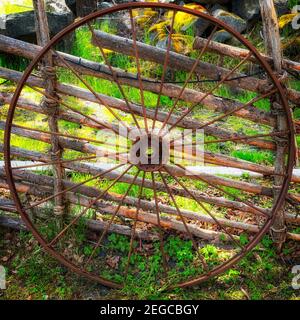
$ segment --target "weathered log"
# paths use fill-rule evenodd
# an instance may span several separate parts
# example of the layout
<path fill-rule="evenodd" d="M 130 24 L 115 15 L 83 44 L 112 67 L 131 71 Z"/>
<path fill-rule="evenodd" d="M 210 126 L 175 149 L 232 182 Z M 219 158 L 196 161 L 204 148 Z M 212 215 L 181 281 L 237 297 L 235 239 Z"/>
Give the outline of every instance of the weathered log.
<path fill-rule="evenodd" d="M 10 199 L 0 198 L 0 210 L 7 212 L 15 213 L 16 211 L 15 205 L 14 205 L 13 201 L 9 200 Z"/>
<path fill-rule="evenodd" d="M 242 59 L 248 55 L 249 50 L 213 41 L 211 41 L 207 48 L 210 52 L 214 52 L 223 55 L 231 57 L 237 59 Z M 284 69 L 289 69 L 295 71 L 300 71 L 300 63 L 298 62 L 287 59 L 282 59 L 282 65 Z M 207 39 L 199 37 L 196 37 L 193 45 L 194 49 L 198 50 L 204 48 L 207 44 Z M 262 57 L 272 66 L 274 62 L 272 57 L 265 54 L 261 53 Z M 257 61 L 254 57 L 250 57 L 248 60 L 254 63 L 257 63 Z"/>
<path fill-rule="evenodd" d="M 191 234 L 202 239 L 216 242 L 225 241 L 232 241 L 232 240 L 227 233 L 204 229 L 194 224 L 188 223 L 187 225 Z M 175 219 L 167 217 L 161 217 L 160 224 L 165 230 L 172 229 L 186 234 L 186 230 L 183 223 L 178 221 Z M 80 204 L 82 206 L 86 207 L 90 207 L 90 198 L 85 197 L 67 193 L 66 198 L 69 202 L 76 205 Z M 158 226 L 157 214 L 147 213 L 140 210 L 138 217 L 138 221 L 151 224 L 152 225 Z M 93 208 L 101 213 L 114 215 L 115 211 L 116 213 L 117 206 L 105 204 L 101 202 L 96 202 L 93 207 Z M 137 213 L 137 209 L 130 209 L 126 207 L 122 206 L 118 210 L 117 216 L 119 216 L 134 220 L 135 220 Z M 17 183 L 16 186 L 17 191 L 23 193 L 35 194 L 37 190 L 31 187 L 33 186 L 31 185 Z M 40 186 L 40 190 L 38 190 L 38 194 L 44 193 L 45 197 L 51 195 L 51 190 L 44 187 Z M 0 181 L 0 187 L 4 188 L 8 188 L 4 180 Z M 240 238 L 237 236 L 232 236 L 237 240 Z"/>
<path fill-rule="evenodd" d="M 242 190 L 247 192 L 272 196 L 272 189 L 256 184 L 233 180 L 227 178 L 223 178 L 208 174 L 200 173 L 196 175 L 188 175 L 189 178 L 197 180 L 201 180 L 201 177 L 207 181 L 209 181 L 213 184 L 231 187 Z M 84 153 L 98 154 L 102 154 L 107 152 L 101 148 L 77 140 L 64 138 L 59 138 L 60 143 L 62 147 Z M 47 143 L 50 143 L 50 139 L 49 135 L 23 129 L 13 126 L 12 129 L 12 133 L 21 136 L 26 137 Z M 185 170 L 179 169 L 172 166 L 166 166 L 171 170 L 172 174 L 183 177 L 187 176 Z M 4 130 L 5 126 L 5 123 L 0 121 L 0 130 Z M 124 161 L 128 161 L 123 155 L 118 156 Z"/>
<path fill-rule="evenodd" d="M 195 103 L 199 101 L 208 108 L 217 112 L 226 112 L 234 110 L 241 107 L 242 103 L 234 100 L 210 95 L 202 101 L 205 93 L 187 88 L 186 88 L 182 94 L 181 99 L 187 102 Z M 105 79 L 113 82 L 113 77 L 108 67 L 102 64 L 88 60 L 79 58 L 62 52 L 57 53 L 66 60 L 78 73 Z M 41 47 L 0 35 L 0 50 L 8 53 L 17 55 L 32 59 L 36 56 L 41 49 Z M 264 124 L 273 125 L 274 121 L 270 113 L 260 110 L 253 106 L 248 106 L 238 111 L 233 115 Z M 139 88 L 139 82 L 136 77 L 136 75 L 117 68 L 113 68 L 117 76 L 118 80 L 121 84 L 127 85 Z M 160 81 L 155 80 L 144 77 L 142 78 L 143 89 L 155 93 L 160 93 Z M 181 87 L 177 85 L 165 83 L 162 89 L 162 94 L 174 98 L 178 97 L 181 91 Z M 54 61 L 56 65 L 65 68 L 60 59 L 54 56 Z"/>
<path fill-rule="evenodd" d="M 29 183 L 35 185 L 39 185 L 53 188 L 53 178 L 48 176 L 38 175 L 27 172 L 15 172 L 14 177 L 16 183 L 20 183 L 24 182 Z M 199 213 L 188 210 L 181 209 L 182 217 L 192 220 L 200 222 L 205 223 L 215 224 L 215 220 L 209 216 Z M 246 230 L 257 232 L 257 227 L 251 226 L 250 224 L 246 224 L 242 222 L 235 221 L 222 218 L 217 218 L 220 224 L 225 227 L 229 227 L 237 229 Z M 102 194 L 103 190 L 96 188 L 85 186 L 84 185 L 72 190 L 74 193 L 86 196 L 87 197 L 95 198 Z M 156 206 L 154 201 L 140 200 L 140 206 L 143 210 L 152 211 L 156 211 Z M 176 208 L 168 205 L 159 204 L 158 207 L 160 212 L 169 214 L 177 216 L 177 212 Z M 108 192 L 103 195 L 102 199 L 111 202 L 115 202 L 119 203 L 122 199 L 119 195 L 112 192 Z M 127 205 L 137 207 L 138 205 L 139 199 L 127 196 L 124 200 L 123 203 Z M 65 189 L 73 188 L 76 184 L 67 180 L 63 180 L 63 184 Z M 0 177 L 5 178 L 4 172 L 0 170 Z"/>
<path fill-rule="evenodd" d="M 56 116 L 59 109 L 59 104 L 49 100 L 44 96 L 41 103 L 41 107 L 45 109 L 49 112 L 48 123 L 49 128 L 52 133 L 51 136 L 51 149 L 50 151 L 52 159 L 57 161 L 62 158 L 63 151 L 59 143 L 58 135 L 54 135 L 59 132 L 58 122 Z M 47 45 L 50 41 L 50 34 L 46 11 L 44 0 L 33 0 L 33 3 L 35 15 L 35 26 L 38 44 L 42 47 Z M 49 96 L 56 96 L 56 87 L 57 81 L 52 54 L 48 52 L 43 58 L 41 62 L 42 68 L 42 73 L 44 77 L 45 91 Z M 62 184 L 61 182 L 64 176 L 64 168 L 58 163 L 53 166 L 53 173 L 55 177 L 55 192 L 57 193 L 62 191 Z M 65 205 L 63 196 L 58 196 L 55 200 L 55 214 L 62 216 L 65 214 Z"/>
<path fill-rule="evenodd" d="M 194 190 L 190 190 L 193 194 L 199 201 L 222 207 L 230 208 L 235 210 L 257 214 L 256 210 L 240 202 L 230 200 L 220 197 L 208 196 L 204 193 Z M 49 158 L 45 154 L 27 150 L 19 148 L 11 147 L 11 155 L 32 160 L 45 163 L 49 162 Z M 81 163 L 64 163 L 63 166 L 70 170 L 88 174 L 95 175 L 94 176 L 104 171 L 100 168 L 90 165 Z M 191 198 L 191 196 L 183 189 L 178 188 L 174 186 L 169 186 L 172 192 L 176 195 L 184 197 Z M 116 172 L 105 173 L 104 177 L 108 179 L 112 180 L 117 178 L 119 174 Z M 132 183 L 132 175 L 124 175 L 119 182 Z M 144 188 L 152 189 L 153 185 L 151 180 L 145 179 Z M 165 191 L 165 186 L 161 183 L 157 181 L 157 191 Z M 134 185 L 142 186 L 142 178 L 137 178 Z M 3 152 L 3 145 L 0 144 L 0 152 Z"/>
<path fill-rule="evenodd" d="M 11 229 L 20 231 L 24 231 L 27 230 L 25 223 L 20 219 L 7 216 L 0 215 L 0 226 Z"/>
<path fill-rule="evenodd" d="M 272 168 L 262 165 L 255 164 L 247 161 L 238 160 L 233 157 L 223 155 L 219 154 L 215 154 L 204 151 L 204 159 L 206 163 L 221 165 L 225 165 L 231 167 L 238 168 L 251 171 L 260 173 L 266 175 L 271 175 L 273 171 Z M 38 112 L 41 108 L 38 106 L 28 102 L 21 98 L 19 106 L 29 110 Z M 74 120 L 77 119 L 78 123 L 82 123 L 84 119 L 82 119 L 76 115 L 75 119 L 71 117 L 72 113 L 70 114 L 65 114 L 64 119 Z M 9 102 L 10 99 L 4 94 L 0 94 L 0 101 Z M 299 177 L 295 176 L 292 178 L 295 183 L 300 181 Z M 62 115 L 60 113 L 58 116 Z M 188 150 L 188 148 L 185 149 Z"/>
<path fill-rule="evenodd" d="M 189 223 L 188 227 L 192 234 L 203 239 L 214 241 L 218 242 L 221 239 L 226 241 L 230 241 L 229 236 L 225 233 L 199 228 L 197 225 Z M 218 219 L 221 225 L 232 228 L 254 233 L 259 232 L 259 227 L 248 223 L 242 223 L 233 221 L 226 219 Z M 40 190 L 36 189 L 29 185 L 17 183 L 17 190 L 20 192 L 28 192 L 38 196 L 42 193 L 46 196 L 51 194 L 51 189 L 46 190 L 44 186 L 40 186 Z M 162 217 L 162 226 L 167 229 L 173 229 L 185 233 L 186 231 L 182 223 L 168 217 Z M 142 222 L 149 223 L 153 225 L 158 225 L 157 215 L 141 211 L 138 220 Z M 116 206 L 103 204 L 98 202 L 94 206 L 95 209 L 105 214 L 112 214 L 115 212 Z M 67 199 L 75 204 L 79 204 L 83 206 L 89 206 L 90 202 L 87 197 L 79 196 L 75 196 L 68 194 Z M 125 217 L 134 220 L 136 217 L 136 209 L 129 209 L 123 206 L 119 210 L 118 216 Z M 103 230 L 107 223 L 96 220 L 87 220 L 88 229 L 92 229 L 95 231 Z M 111 232 L 115 232 L 127 235 L 129 235 L 130 228 L 115 224 L 112 224 Z M 156 239 L 156 236 L 152 236 L 151 233 L 141 231 L 136 236 L 143 239 L 152 240 Z M 202 222 L 216 224 L 213 220 L 208 217 L 201 215 L 202 221 L 200 218 L 195 219 Z M 190 217 L 185 210 L 181 212 L 184 218 L 195 220 L 194 213 Z M 299 240 L 299 235 L 292 233 L 288 233 L 288 239 Z M 8 187 L 5 181 L 0 179 L 0 187 L 4 188 L 8 188 Z M 168 207 L 166 206 L 161 206 L 161 208 Z M 239 237 L 234 236 L 236 240 Z M 0 226 L 1 224 L 1 218 L 0 220 Z"/>
<path fill-rule="evenodd" d="M 0 226 L 11 229 L 20 231 L 24 231 L 28 230 L 25 224 L 21 219 L 9 216 L 4 215 L 0 215 Z M 87 229 L 91 231 L 98 232 L 102 231 L 107 228 L 108 223 L 104 221 L 90 219 L 86 219 L 85 224 L 86 222 Z M 124 225 L 116 224 L 111 224 L 108 229 L 108 233 L 115 233 L 123 235 L 130 236 L 132 232 L 130 227 Z M 137 228 L 134 236 L 138 239 L 149 241 L 153 241 L 158 240 L 158 236 L 152 233 L 141 230 Z M 3 209 L 0 208 L 1 210 L 6 211 Z M 15 208 L 15 212 L 17 212 Z"/>
<path fill-rule="evenodd" d="M 96 32 L 97 39 L 101 44 L 103 48 L 115 51 L 127 55 L 134 56 L 134 48 L 132 44 L 132 40 L 115 35 L 110 34 L 97 30 Z M 226 81 L 226 84 L 233 87 L 237 87 L 254 92 L 265 92 L 269 87 L 268 81 L 259 79 L 254 77 L 243 77 L 245 75 L 237 72 L 233 77 L 242 77 L 240 79 L 232 81 Z M 140 58 L 160 64 L 163 64 L 166 50 L 158 48 L 139 42 L 137 44 Z M 205 76 L 209 75 L 209 79 L 216 79 L 224 77 L 231 71 L 227 69 L 205 62 L 200 62 L 195 70 L 196 74 Z M 169 67 L 178 70 L 184 70 L 189 72 L 192 68 L 196 60 L 174 52 L 170 52 Z M 300 93 L 294 90 L 288 89 L 287 92 L 288 98 L 295 103 L 300 103 Z M 96 41 L 94 39 L 92 44 L 97 45 Z"/>
<path fill-rule="evenodd" d="M 274 69 L 278 74 L 282 74 L 282 60 L 283 56 L 282 53 L 280 33 L 277 14 L 273 0 L 259 0 L 263 24 L 264 39 L 267 52 L 273 59 L 274 65 Z M 284 181 L 284 176 L 279 176 L 285 172 L 286 164 L 286 156 L 289 144 L 287 140 L 281 139 L 276 139 L 276 150 L 274 167 L 277 174 L 274 178 L 274 205 L 276 204 L 280 196 L 280 188 Z M 281 251 L 283 244 L 286 239 L 285 208 L 285 203 L 283 202 L 276 212 L 276 217 L 270 230 L 272 238 L 277 248 L 277 251 Z M 287 118 L 281 105 L 279 96 L 272 100 L 271 111 L 276 117 L 275 130 L 288 130 Z"/>
<path fill-rule="evenodd" d="M 96 103 L 100 103 L 92 93 L 87 90 L 73 86 L 64 84 L 57 84 L 57 91 L 64 95 L 70 95 L 85 100 Z M 242 138 L 242 135 L 220 128 L 216 125 L 209 125 L 204 128 L 205 134 L 224 139 Z M 129 113 L 130 111 L 127 105 L 123 100 L 107 96 L 99 93 L 101 100 L 111 107 L 121 111 Z M 241 140 L 238 142 L 240 143 L 248 144 L 260 148 L 274 150 L 275 146 L 272 141 L 257 139 Z M 187 129 L 197 129 L 203 127 L 204 123 L 198 120 L 195 120 L 187 117 L 178 123 L 178 126 Z M 21 73 L 0 67 L 0 77 L 18 82 L 21 77 Z M 42 80 L 36 77 L 30 76 L 27 82 L 29 85 L 43 88 L 44 85 Z M 143 116 L 143 109 L 141 105 L 130 103 L 132 112 L 136 115 Z M 160 111 L 157 115 L 157 120 L 162 122 L 166 119 L 167 113 Z M 151 119 L 155 119 L 155 110 L 151 109 L 147 109 L 147 118 Z M 169 118 L 168 124 L 173 125 L 178 119 L 178 117 L 173 115 Z"/>
<path fill-rule="evenodd" d="M 26 231 L 27 229 L 25 223 L 21 219 L 13 217 L 8 216 L 0 215 L 0 226 L 11 229 L 21 231 Z M 107 223 L 102 221 L 97 220 L 87 219 L 86 224 L 89 230 L 98 232 L 103 230 L 107 227 Z M 131 229 L 126 226 L 116 224 L 112 224 L 108 229 L 108 233 L 116 233 L 128 236 L 132 235 L 131 234 Z M 142 230 L 136 229 L 135 235 L 137 239 L 147 240 L 148 241 L 154 241 L 160 239 L 156 235 L 149 232 L 146 232 Z M 287 235 L 288 239 L 296 241 L 300 241 L 300 235 L 293 233 L 288 232 Z"/>

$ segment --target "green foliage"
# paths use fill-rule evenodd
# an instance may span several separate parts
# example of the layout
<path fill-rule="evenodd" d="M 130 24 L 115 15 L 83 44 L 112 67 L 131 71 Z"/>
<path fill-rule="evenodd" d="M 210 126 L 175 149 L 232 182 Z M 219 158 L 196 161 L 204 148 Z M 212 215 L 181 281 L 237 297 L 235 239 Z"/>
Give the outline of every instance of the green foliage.
<path fill-rule="evenodd" d="M 192 241 L 186 241 L 182 240 L 179 238 L 174 236 L 170 236 L 165 244 L 165 252 L 172 258 L 177 262 L 178 266 L 182 267 L 184 266 L 186 262 L 190 262 L 193 261 L 194 256 L 193 251 Z"/>
<path fill-rule="evenodd" d="M 248 244 L 249 241 L 248 236 L 248 235 L 244 233 L 240 235 L 240 244 L 243 246 L 247 244 Z"/>
<path fill-rule="evenodd" d="M 271 165 L 274 161 L 274 155 L 272 152 L 268 151 L 245 150 L 244 150 L 235 150 L 231 152 L 231 155 L 240 159 L 241 159 L 255 163 L 262 164 L 266 164 Z"/>
<path fill-rule="evenodd" d="M 214 263 L 217 262 L 219 257 L 217 248 L 215 246 L 211 245 L 207 245 L 200 250 L 201 253 L 204 257 L 206 261 L 210 263 Z"/>
<path fill-rule="evenodd" d="M 108 238 L 107 248 L 113 250 L 115 250 L 124 254 L 127 253 L 128 254 L 130 241 L 128 237 L 122 235 L 116 234 L 112 233 L 114 234 L 109 235 Z"/>
<path fill-rule="evenodd" d="M 288 5 L 290 9 L 293 9 L 294 6 L 299 5 L 299 0 L 288 0 Z"/>

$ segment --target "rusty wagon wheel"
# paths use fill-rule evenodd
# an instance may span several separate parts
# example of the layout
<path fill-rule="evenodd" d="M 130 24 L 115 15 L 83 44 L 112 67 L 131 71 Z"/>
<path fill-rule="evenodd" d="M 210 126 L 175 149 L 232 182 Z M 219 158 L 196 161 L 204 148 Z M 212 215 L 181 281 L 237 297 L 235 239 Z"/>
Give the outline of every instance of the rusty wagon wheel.
<path fill-rule="evenodd" d="M 210 16 L 199 7 L 192 8 L 160 3 L 129 3 L 96 12 L 74 23 L 58 34 L 39 53 L 24 73 L 13 96 L 6 123 L 5 140 L 6 173 L 10 189 L 17 208 L 27 226 L 44 249 L 63 264 L 77 273 L 111 287 L 121 288 L 126 280 L 137 284 L 155 278 L 155 283 L 167 287 L 183 287 L 203 282 L 230 268 L 255 247 L 270 228 L 277 210 L 283 204 L 291 178 L 294 149 L 291 115 L 283 88 L 269 65 L 248 41 L 224 23 Z M 238 61 L 229 57 L 221 59 L 214 53 L 208 54 L 210 42 L 223 32 L 230 34 L 240 46 L 249 49 L 249 53 Z M 271 163 L 277 139 L 287 141 L 288 155 L 279 194 L 275 202 L 272 187 L 276 175 Z M 41 62 L 50 53 L 54 58 L 57 80 L 57 95 L 49 95 L 40 74 Z M 201 50 L 193 50 L 194 35 L 181 22 L 208 23 L 205 44 Z M 281 103 L 290 131 L 275 131 L 272 115 L 266 110 L 275 100 Z M 59 113 L 48 115 L 57 119 L 59 132 L 51 132 L 45 121 L 48 112 L 41 105 L 27 101 L 32 96 L 37 99 L 60 106 Z M 73 33 L 87 45 L 81 53 L 78 47 L 71 55 L 57 51 L 59 42 Z M 53 137 L 58 137 L 60 147 L 64 150 L 62 159 L 46 154 Z M 64 168 L 61 192 L 53 192 L 56 181 L 54 173 L 57 164 Z M 233 177 L 234 173 L 216 172 L 215 165 L 245 170 L 242 176 Z M 259 155 L 261 163 L 246 161 L 242 158 L 252 153 Z M 27 150 L 20 147 L 20 136 L 27 141 Z M 23 117 L 35 120 L 24 125 Z M 36 162 L 29 164 L 18 162 L 28 159 Z M 60 214 L 56 213 L 58 203 L 62 204 Z"/>

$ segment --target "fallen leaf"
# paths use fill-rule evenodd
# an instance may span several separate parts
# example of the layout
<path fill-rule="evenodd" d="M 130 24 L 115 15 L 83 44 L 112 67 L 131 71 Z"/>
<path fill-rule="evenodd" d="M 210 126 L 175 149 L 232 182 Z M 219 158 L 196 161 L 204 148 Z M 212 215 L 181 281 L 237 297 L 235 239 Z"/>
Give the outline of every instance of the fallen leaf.
<path fill-rule="evenodd" d="M 116 269 L 118 266 L 120 260 L 120 256 L 111 256 L 107 258 L 106 261 L 106 262 L 111 268 Z"/>

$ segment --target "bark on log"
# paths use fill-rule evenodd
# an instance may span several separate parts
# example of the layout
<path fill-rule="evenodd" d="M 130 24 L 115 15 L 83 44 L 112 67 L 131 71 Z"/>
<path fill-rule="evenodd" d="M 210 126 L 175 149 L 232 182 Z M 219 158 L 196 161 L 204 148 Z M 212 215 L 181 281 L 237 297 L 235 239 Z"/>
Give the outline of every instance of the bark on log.
<path fill-rule="evenodd" d="M 14 175 L 15 181 L 17 183 L 29 183 L 35 185 L 45 186 L 53 189 L 53 178 L 46 176 L 33 174 L 33 173 L 17 171 Z M 258 228 L 249 224 L 232 220 L 222 218 L 218 218 L 218 220 L 222 226 L 227 227 L 255 232 L 257 232 Z M 181 209 L 182 216 L 190 220 L 201 222 L 203 223 L 216 224 L 214 220 L 209 216 L 197 212 Z M 93 198 L 98 197 L 104 191 L 98 188 L 89 187 L 82 185 L 72 192 L 88 197 Z M 155 212 L 156 206 L 154 201 L 140 200 L 140 206 L 143 210 Z M 160 204 L 158 206 L 160 212 L 178 216 L 176 208 L 168 205 Z M 112 192 L 108 192 L 101 198 L 107 201 L 112 202 L 120 203 L 121 200 L 121 196 Z M 130 206 L 137 207 L 138 205 L 139 199 L 127 196 L 124 200 L 123 203 Z M 74 187 L 76 184 L 66 180 L 63 180 L 63 185 L 65 189 Z M 0 177 L 4 178 L 5 176 L 0 168 Z"/>
<path fill-rule="evenodd" d="M 232 239 L 225 233 L 201 228 L 194 224 L 188 223 L 187 224 L 191 234 L 202 239 L 216 242 L 225 241 L 232 241 Z M 183 223 L 178 221 L 175 219 L 167 217 L 160 217 L 160 224 L 165 231 L 170 229 L 178 231 L 182 233 L 186 233 L 185 227 Z M 90 198 L 67 193 L 66 198 L 70 203 L 77 205 L 79 204 L 84 207 L 90 207 Z M 143 212 L 141 209 L 138 217 L 138 221 L 151 224 L 157 226 L 159 225 L 156 214 L 149 213 Z M 112 205 L 108 205 L 100 202 L 96 202 L 93 208 L 101 213 L 106 214 L 110 214 L 112 215 L 116 212 L 117 206 Z M 117 216 L 135 220 L 137 213 L 137 209 L 130 209 L 126 207 L 121 206 L 117 214 Z M 18 192 L 22 192 L 36 194 L 33 191 L 32 185 L 22 184 L 16 184 L 16 188 Z M 44 196 L 48 196 L 52 194 L 51 190 L 40 186 L 40 190 L 36 190 L 38 195 L 44 192 Z M 8 188 L 4 180 L 0 181 L 0 187 L 4 188 Z M 232 236 L 238 241 L 239 237 L 234 235 Z"/>
<path fill-rule="evenodd" d="M 85 100 L 96 103 L 99 103 L 95 96 L 90 92 L 86 90 L 73 86 L 62 84 L 58 84 L 57 91 L 64 95 L 70 95 Z M 217 125 L 210 125 L 204 128 L 205 134 L 224 139 L 229 139 L 242 138 L 245 136 L 218 127 Z M 125 101 L 115 98 L 100 94 L 98 95 L 109 106 L 118 110 L 129 113 L 130 111 Z M 272 141 L 257 139 L 249 140 L 240 140 L 239 143 L 243 143 L 264 149 L 274 150 L 275 146 Z M 186 118 L 177 124 L 181 127 L 187 129 L 194 129 L 201 128 L 205 123 L 190 118 Z M 0 77 L 18 82 L 21 76 L 21 73 L 0 67 Z M 43 88 L 43 80 L 33 76 L 28 79 L 27 83 L 32 86 Z M 136 115 L 143 116 L 143 108 L 139 105 L 131 103 L 131 110 Z M 160 111 L 157 115 L 157 120 L 162 122 L 166 119 L 167 113 Z M 148 118 L 153 120 L 155 117 L 155 110 L 148 108 L 146 113 Z M 167 124 L 173 125 L 178 120 L 178 116 L 171 116 Z"/>
<path fill-rule="evenodd" d="M 0 226 L 11 229 L 20 231 L 24 231 L 28 230 L 25 224 L 21 219 L 9 216 L 0 215 Z M 87 229 L 94 232 L 98 232 L 102 231 L 106 228 L 108 223 L 103 221 L 97 220 L 87 219 L 86 222 Z M 128 236 L 131 236 L 131 228 L 127 226 L 118 224 L 111 224 L 108 229 L 108 233 L 115 233 Z M 138 229 L 136 229 L 135 238 L 148 241 L 154 241 L 160 238 L 155 234 Z M 16 210 L 15 208 L 15 212 L 17 212 Z"/>
<path fill-rule="evenodd" d="M 201 180 L 201 177 L 207 181 L 211 182 L 213 184 L 231 187 L 242 190 L 247 192 L 272 196 L 273 193 L 271 188 L 264 187 L 260 185 L 224 178 L 208 174 L 201 173 L 196 175 L 187 175 L 185 171 L 181 169 L 178 169 L 172 166 L 165 166 L 169 168 L 174 175 L 184 177 L 188 176 L 189 178 L 197 180 Z M 77 140 L 64 138 L 59 138 L 60 143 L 63 148 L 69 149 L 84 153 L 97 154 L 105 152 L 105 150 L 87 143 L 82 142 Z M 22 129 L 13 126 L 11 133 L 21 136 L 26 137 L 47 143 L 50 143 L 50 139 L 49 135 Z M 4 130 L 5 126 L 5 123 L 0 121 L 0 130 Z M 128 161 L 122 156 L 118 156 L 125 161 Z"/>
<path fill-rule="evenodd" d="M 103 48 L 111 50 L 134 57 L 134 48 L 132 44 L 132 40 L 100 31 L 96 31 L 96 35 Z M 248 77 L 233 81 L 227 81 L 226 84 L 233 87 L 237 87 L 254 92 L 265 92 L 269 86 L 268 82 L 254 77 Z M 140 58 L 160 64 L 163 64 L 166 51 L 143 43 L 137 42 Z M 214 79 L 225 77 L 231 70 L 205 62 L 199 62 L 198 66 L 195 71 L 196 74 L 205 76 L 209 75 L 209 78 Z M 194 59 L 186 57 L 177 53 L 171 52 L 170 54 L 169 67 L 180 70 L 190 71 L 195 61 Z M 300 92 L 289 89 L 287 91 L 288 98 L 295 103 L 300 103 Z M 239 77 L 244 76 L 244 74 L 237 73 L 231 77 Z M 95 40 L 92 44 L 96 45 Z"/>
<path fill-rule="evenodd" d="M 46 46 L 50 41 L 50 34 L 44 0 L 33 0 L 33 4 L 35 12 L 35 25 L 38 44 L 42 47 Z M 41 63 L 42 65 L 42 73 L 44 77 L 45 91 L 48 95 L 56 96 L 56 76 L 52 54 L 49 51 L 44 57 Z M 58 133 L 59 131 L 57 116 L 59 109 L 59 105 L 44 97 L 41 103 L 41 107 L 45 109 L 49 112 L 48 125 L 51 132 Z M 51 137 L 51 148 L 50 153 L 53 161 L 57 161 L 62 158 L 63 151 L 59 143 L 58 135 L 53 134 Z M 64 168 L 59 164 L 53 165 L 53 173 L 55 177 L 55 192 L 58 193 L 62 191 L 62 180 L 64 176 Z M 55 214 L 62 216 L 65 214 L 65 205 L 63 196 L 58 196 L 55 200 Z"/>
<path fill-rule="evenodd" d="M 228 56 L 237 59 L 242 59 L 248 55 L 249 50 L 217 42 L 211 41 L 206 49 L 210 51 L 218 54 Z M 300 63 L 298 62 L 287 59 L 282 59 L 282 67 L 285 69 L 295 71 L 300 71 Z M 199 50 L 203 49 L 206 45 L 208 41 L 206 38 L 196 37 L 193 46 L 194 49 Z M 261 53 L 262 57 L 271 65 L 273 65 L 274 61 L 272 57 L 268 55 Z M 254 62 L 252 63 L 257 63 L 257 59 L 250 57 L 249 61 Z"/>
<path fill-rule="evenodd" d="M 213 96 L 215 95 L 210 95 L 202 101 L 202 99 L 205 93 L 187 88 L 183 92 L 181 99 L 187 102 L 195 103 L 199 101 L 208 108 L 217 112 L 226 112 L 234 110 L 238 108 L 242 105 L 239 101 Z M 88 75 L 108 80 L 113 82 L 113 78 L 109 69 L 106 65 L 95 62 L 85 59 L 80 59 L 75 56 L 61 52 L 58 52 L 73 68 L 81 74 Z M 34 45 L 25 42 L 0 35 L 0 50 L 9 53 L 32 59 L 36 56 L 41 49 L 41 47 Z M 270 125 L 274 125 L 274 120 L 270 114 L 270 113 L 260 110 L 253 106 L 249 106 L 236 112 L 235 116 L 241 117 L 259 123 Z M 139 82 L 137 79 L 136 75 L 118 68 L 114 68 L 120 84 L 128 85 L 139 88 Z M 155 93 L 160 93 L 160 81 L 143 77 L 143 89 Z M 178 97 L 181 90 L 180 86 L 173 84 L 165 84 L 163 87 L 162 94 L 174 98 Z M 65 66 L 60 59 L 54 57 L 54 61 L 56 65 L 65 68 Z"/>
<path fill-rule="evenodd" d="M 281 43 L 278 20 L 275 7 L 273 0 L 260 0 L 261 13 L 263 22 L 264 39 L 267 52 L 273 58 L 274 64 L 274 70 L 280 75 L 282 71 L 282 56 Z M 283 244 L 286 239 L 285 208 L 285 202 L 283 205 L 277 210 L 273 225 L 271 228 L 271 235 L 278 251 L 281 251 Z M 276 140 L 276 153 L 274 166 L 276 174 L 284 174 L 286 166 L 285 164 L 288 147 L 288 142 L 286 139 L 278 138 Z M 278 97 L 273 100 L 271 108 L 272 111 L 276 117 L 276 121 L 275 130 L 284 130 L 288 129 L 287 118 L 280 103 L 280 98 Z M 274 204 L 275 206 L 280 196 L 280 188 L 284 181 L 284 176 L 274 176 Z"/>
<path fill-rule="evenodd" d="M 190 190 L 193 194 L 199 201 L 222 207 L 230 208 L 239 211 L 252 213 L 256 214 L 258 212 L 256 210 L 240 202 L 230 200 L 220 197 L 209 196 L 199 191 Z M 49 162 L 49 158 L 44 154 L 19 148 L 11 147 L 11 154 L 14 156 L 28 159 L 39 162 L 43 162 L 45 163 Z M 87 174 L 96 175 L 104 171 L 99 168 L 87 164 L 79 163 L 64 163 L 63 166 L 68 169 L 74 171 Z M 178 188 L 174 186 L 169 186 L 174 195 L 190 198 L 192 198 L 184 189 Z M 124 175 L 120 180 L 120 182 L 124 182 L 129 184 L 132 183 L 132 175 Z M 104 175 L 105 178 L 112 180 L 117 178 L 119 174 L 116 172 L 111 172 Z M 153 185 L 151 180 L 146 179 L 144 184 L 145 188 L 152 189 Z M 157 191 L 165 191 L 165 187 L 163 183 L 157 182 Z M 142 178 L 137 178 L 134 185 L 141 186 L 142 184 Z M 3 152 L 3 145 L 0 144 L 0 152 Z"/>

